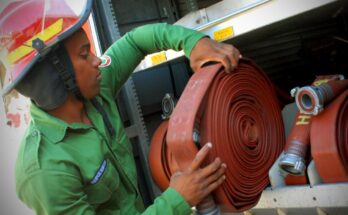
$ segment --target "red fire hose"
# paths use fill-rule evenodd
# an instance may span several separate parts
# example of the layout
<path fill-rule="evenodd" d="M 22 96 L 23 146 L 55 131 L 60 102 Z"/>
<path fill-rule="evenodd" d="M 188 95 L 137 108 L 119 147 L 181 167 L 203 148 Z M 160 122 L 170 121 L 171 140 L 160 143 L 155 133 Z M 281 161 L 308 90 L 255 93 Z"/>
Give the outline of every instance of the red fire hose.
<path fill-rule="evenodd" d="M 280 110 L 273 86 L 262 70 L 249 60 L 242 59 L 236 71 L 232 74 L 228 74 L 222 70 L 220 65 L 215 65 L 204 68 L 194 74 L 189 81 L 170 119 L 167 134 L 165 130 L 166 125 L 162 124 L 152 140 L 149 158 L 151 170 L 154 178 L 158 185 L 164 190 L 168 184 L 169 176 L 177 168 L 183 169 L 190 164 L 198 150 L 194 140 L 194 133 L 200 133 L 200 144 L 203 145 L 208 142 L 212 142 L 214 146 L 208 158 L 208 163 L 218 156 L 227 164 L 226 179 L 222 186 L 214 192 L 214 196 L 223 211 L 236 212 L 244 211 L 256 205 L 264 188 L 269 184 L 268 171 L 283 149 L 285 141 L 283 126 Z M 157 146 L 161 150 L 153 150 Z M 163 141 L 166 134 L 167 142 Z M 160 162 L 159 166 L 153 163 Z"/>
<path fill-rule="evenodd" d="M 310 136 L 311 140 L 311 152 L 320 176 L 324 182 L 330 183 L 339 182 L 348 182 L 348 107 L 348 89 L 347 89 L 327 107 L 322 113 L 317 116 L 313 117 Z"/>
<path fill-rule="evenodd" d="M 306 165 L 305 162 L 305 158 L 310 142 L 310 131 L 313 114 L 316 115 L 323 110 L 323 103 L 331 100 L 337 96 L 348 84 L 347 80 L 340 80 L 341 76 L 339 75 L 329 75 L 327 76 L 318 76 L 314 81 L 312 85 L 300 88 L 295 88 L 292 93 L 296 99 L 296 103 L 299 109 L 296 115 L 295 122 L 287 139 L 284 152 L 285 152 L 279 163 L 280 167 L 285 171 L 291 174 L 299 176 L 305 174 Z M 312 111 L 314 113 L 308 114 L 310 111 L 304 113 L 305 108 Z M 319 105 L 315 102 L 320 100 Z M 322 108 L 318 108 L 320 104 Z"/>
<path fill-rule="evenodd" d="M 153 178 L 155 182 L 162 191 L 166 189 L 169 185 L 169 179 L 171 174 L 169 170 L 166 153 L 167 153 L 165 139 L 168 126 L 168 121 L 165 121 L 161 123 L 161 124 L 156 130 L 152 138 L 149 150 L 149 153 L 148 158 L 150 170 Z"/>

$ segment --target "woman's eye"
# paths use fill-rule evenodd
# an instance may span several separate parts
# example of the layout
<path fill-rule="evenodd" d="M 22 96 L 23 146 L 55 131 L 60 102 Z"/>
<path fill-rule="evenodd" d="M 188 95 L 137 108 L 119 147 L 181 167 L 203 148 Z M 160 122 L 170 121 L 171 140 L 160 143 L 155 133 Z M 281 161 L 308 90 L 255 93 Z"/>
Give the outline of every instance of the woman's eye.
<path fill-rule="evenodd" d="M 80 54 L 80 55 L 83 59 L 87 59 L 89 57 L 89 53 L 82 53 L 84 54 Z"/>

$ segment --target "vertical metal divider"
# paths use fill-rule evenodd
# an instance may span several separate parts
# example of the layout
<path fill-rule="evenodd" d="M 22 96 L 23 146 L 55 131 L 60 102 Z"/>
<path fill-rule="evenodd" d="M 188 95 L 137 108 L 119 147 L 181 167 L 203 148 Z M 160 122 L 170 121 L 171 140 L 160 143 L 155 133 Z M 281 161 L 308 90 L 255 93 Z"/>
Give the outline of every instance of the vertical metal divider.
<path fill-rule="evenodd" d="M 149 148 L 149 139 L 142 112 L 139 102 L 134 83 L 131 76 L 128 80 L 120 90 L 118 97 L 123 99 L 118 99 L 118 101 L 122 101 L 122 105 L 123 105 L 130 123 L 130 125 L 125 128 L 129 138 L 134 138 L 137 149 L 139 153 L 140 158 L 141 162 L 140 166 L 141 170 L 144 175 L 145 179 L 145 183 L 147 187 L 146 191 L 147 191 L 146 195 L 150 198 L 151 202 L 155 197 L 155 193 L 158 194 L 159 190 L 153 181 L 149 170 L 148 161 L 147 157 Z M 100 5 L 99 3 L 100 17 L 104 25 L 104 28 L 108 45 L 110 45 L 121 37 L 121 36 L 117 22 L 117 18 L 114 10 L 112 0 L 101 0 Z M 149 203 L 148 199 L 145 203 Z"/>

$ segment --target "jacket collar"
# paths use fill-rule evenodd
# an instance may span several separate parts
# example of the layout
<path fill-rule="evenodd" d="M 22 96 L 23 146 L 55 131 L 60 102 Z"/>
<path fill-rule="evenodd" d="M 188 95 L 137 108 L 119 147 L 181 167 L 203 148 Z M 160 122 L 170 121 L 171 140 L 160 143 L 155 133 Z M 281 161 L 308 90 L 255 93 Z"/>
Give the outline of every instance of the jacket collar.
<path fill-rule="evenodd" d="M 62 141 L 66 135 L 67 131 L 70 129 L 87 129 L 91 127 L 82 123 L 70 123 L 70 124 L 64 121 L 49 114 L 38 107 L 32 102 L 31 101 L 30 110 L 33 124 L 40 132 L 42 134 L 54 143 L 58 143 Z"/>

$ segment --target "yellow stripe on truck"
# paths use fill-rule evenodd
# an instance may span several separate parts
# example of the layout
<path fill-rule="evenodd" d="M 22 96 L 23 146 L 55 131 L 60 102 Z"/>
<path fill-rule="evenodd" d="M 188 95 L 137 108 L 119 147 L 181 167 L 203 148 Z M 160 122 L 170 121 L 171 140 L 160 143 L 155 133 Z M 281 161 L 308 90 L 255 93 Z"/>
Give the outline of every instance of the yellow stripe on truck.
<path fill-rule="evenodd" d="M 33 40 L 38 38 L 45 42 L 47 41 L 57 34 L 62 31 L 63 24 L 63 20 L 62 18 L 52 24 L 41 32 L 37 34 L 27 41 L 22 45 L 11 52 L 9 54 L 7 57 L 8 61 L 12 64 L 23 58 L 25 56 L 34 50 L 34 48 L 32 48 L 32 42 Z"/>

